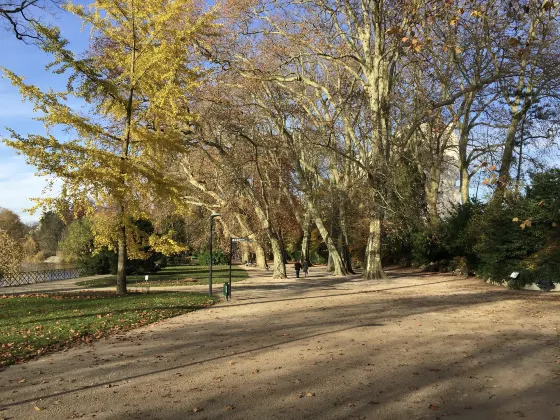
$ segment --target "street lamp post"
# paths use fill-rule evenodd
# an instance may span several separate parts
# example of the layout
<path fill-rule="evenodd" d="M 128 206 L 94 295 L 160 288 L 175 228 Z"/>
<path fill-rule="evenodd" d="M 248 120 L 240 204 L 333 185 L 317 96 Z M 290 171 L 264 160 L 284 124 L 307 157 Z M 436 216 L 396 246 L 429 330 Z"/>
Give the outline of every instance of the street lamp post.
<path fill-rule="evenodd" d="M 212 258 L 213 238 L 213 219 L 216 217 L 220 217 L 220 213 L 212 213 L 210 217 L 210 252 L 209 273 L 209 296 L 212 296 Z"/>

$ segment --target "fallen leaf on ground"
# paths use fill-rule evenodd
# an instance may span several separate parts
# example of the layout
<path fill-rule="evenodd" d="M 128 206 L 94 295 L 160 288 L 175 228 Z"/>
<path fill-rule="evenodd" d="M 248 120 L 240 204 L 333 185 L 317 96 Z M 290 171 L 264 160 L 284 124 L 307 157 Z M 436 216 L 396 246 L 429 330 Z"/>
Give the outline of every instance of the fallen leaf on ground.
<path fill-rule="evenodd" d="M 195 413 L 203 411 L 203 409 L 201 408 L 196 407 L 191 410 Z"/>
<path fill-rule="evenodd" d="M 429 409 L 435 411 L 439 410 L 439 406 L 438 406 L 434 404 L 430 404 L 429 407 Z"/>

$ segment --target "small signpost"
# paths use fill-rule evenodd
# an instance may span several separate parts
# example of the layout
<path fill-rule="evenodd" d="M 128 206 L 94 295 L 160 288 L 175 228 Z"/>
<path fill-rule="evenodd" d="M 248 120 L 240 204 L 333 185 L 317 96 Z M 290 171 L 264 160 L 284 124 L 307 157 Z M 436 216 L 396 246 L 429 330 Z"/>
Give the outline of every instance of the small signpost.
<path fill-rule="evenodd" d="M 230 244 L 229 267 L 229 283 L 225 283 L 224 286 L 224 295 L 226 299 L 227 300 L 231 299 L 231 294 L 232 274 L 232 269 L 233 249 L 233 245 L 234 243 L 245 242 L 252 242 L 252 240 L 248 238 L 236 238 L 230 237 Z"/>

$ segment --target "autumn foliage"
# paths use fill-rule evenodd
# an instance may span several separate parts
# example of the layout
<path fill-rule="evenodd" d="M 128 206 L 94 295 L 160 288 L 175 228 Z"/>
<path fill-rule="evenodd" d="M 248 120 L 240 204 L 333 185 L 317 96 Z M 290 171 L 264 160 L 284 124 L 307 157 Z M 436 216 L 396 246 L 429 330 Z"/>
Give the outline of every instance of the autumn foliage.
<path fill-rule="evenodd" d="M 241 251 L 263 269 L 271 258 L 274 278 L 285 278 L 288 255 L 310 261 L 310 251 L 322 249 L 333 275 L 346 275 L 359 266 L 365 279 L 384 278 L 385 251 L 420 241 L 420 232 L 438 232 L 459 203 L 467 207 L 473 198 L 483 200 L 499 214 L 507 203 L 521 199 L 533 173 L 554 164 L 553 153 L 557 145 L 560 50 L 558 2 L 525 0 L 395 0 L 363 1 L 335 0 L 262 2 L 233 0 L 222 3 L 158 0 L 118 2 L 95 0 L 89 7 L 69 4 L 67 8 L 93 30 L 90 45 L 84 55 L 76 54 L 57 28 L 38 26 L 43 49 L 53 57 L 52 71 L 69 74 L 66 92 L 47 91 L 26 83 L 22 77 L 6 69 L 4 74 L 35 107 L 48 130 L 46 135 L 12 133 L 4 142 L 22 153 L 39 172 L 63 179 L 65 186 L 60 200 L 39 200 L 39 206 L 66 207 L 91 219 L 95 247 L 115 250 L 119 257 L 118 293 L 126 293 L 126 255 L 143 258 L 143 243 L 169 255 L 186 249 L 174 229 L 161 229 L 145 239 L 136 225 L 139 220 L 151 220 L 158 228 L 174 217 L 190 223 L 197 249 L 203 248 L 210 214 L 218 211 L 217 238 L 225 252 L 230 236 L 251 238 L 252 242 Z M 532 226 L 530 213 L 516 227 L 527 232 Z M 86 104 L 83 112 L 70 106 L 73 97 Z M 55 135 L 54 128 L 66 130 L 67 135 Z"/>

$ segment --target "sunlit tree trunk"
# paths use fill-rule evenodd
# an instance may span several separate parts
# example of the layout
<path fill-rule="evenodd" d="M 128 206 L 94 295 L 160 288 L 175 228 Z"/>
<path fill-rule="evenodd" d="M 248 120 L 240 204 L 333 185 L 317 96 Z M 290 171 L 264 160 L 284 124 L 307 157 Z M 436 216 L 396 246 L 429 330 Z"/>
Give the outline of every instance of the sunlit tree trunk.
<path fill-rule="evenodd" d="M 333 258 L 332 254 L 329 251 L 327 262 L 327 271 L 332 273 L 335 270 Z"/>
<path fill-rule="evenodd" d="M 117 276 L 117 288 L 116 292 L 119 296 L 127 293 L 126 272 L 127 249 L 126 240 L 126 228 L 124 222 L 119 229 L 118 240 L 118 245 Z"/>
<path fill-rule="evenodd" d="M 523 145 L 525 133 L 525 119 L 522 124 L 520 140 L 519 145 L 518 160 L 514 194 L 516 199 L 519 198 L 519 194 L 521 183 L 522 168 L 523 160 Z"/>
<path fill-rule="evenodd" d="M 321 217 L 312 200 L 312 191 L 310 187 L 303 193 L 306 195 L 307 203 L 307 209 L 313 222 L 314 222 L 322 238 L 325 243 L 330 254 L 332 255 L 334 267 L 333 272 L 334 275 L 346 275 L 347 273 L 343 261 L 330 233 L 326 227 Z M 302 180 L 306 180 L 305 173 L 297 156 L 296 157 L 298 163 L 295 168 L 298 175 Z"/>
<path fill-rule="evenodd" d="M 254 248 L 256 256 L 256 266 L 257 268 L 266 269 L 268 266 L 266 260 L 266 256 L 265 251 L 262 245 L 258 243 L 254 243 Z"/>
<path fill-rule="evenodd" d="M 278 236 L 277 234 L 279 244 L 282 251 L 283 261 L 284 264 L 288 263 L 287 262 L 287 255 L 285 246 L 284 241 L 283 234 L 282 236 L 282 232 L 279 228 L 278 232 Z"/>
<path fill-rule="evenodd" d="M 426 199 L 427 200 L 428 214 L 431 225 L 434 226 L 439 223 L 438 205 L 438 200 L 439 188 L 441 176 L 441 168 L 438 166 L 441 161 L 435 162 L 430 169 L 430 176 L 425 185 Z"/>
<path fill-rule="evenodd" d="M 255 206 L 255 211 L 262 225 L 263 229 L 266 233 L 271 245 L 273 256 L 273 263 L 274 269 L 273 274 L 273 278 L 286 278 L 286 272 L 283 249 L 280 242 L 278 235 L 271 225 L 271 223 L 265 211 L 258 203 L 255 199 L 253 203 Z M 251 190 L 248 190 L 248 196 L 254 198 Z"/>
<path fill-rule="evenodd" d="M 510 123 L 509 125 L 502 155 L 497 186 L 494 194 L 493 201 L 497 204 L 502 202 L 511 179 L 510 173 L 516 139 L 519 126 L 532 105 L 533 101 L 534 87 L 540 88 L 543 86 L 535 86 L 534 84 L 537 77 L 539 66 L 535 64 L 536 56 L 529 54 L 522 54 L 519 69 L 519 73 L 514 98 L 509 99 L 509 92 L 504 89 L 504 98 L 508 103 L 511 115 Z M 527 32 L 526 45 L 530 45 L 538 39 L 537 33 L 541 23 L 540 18 L 546 14 L 545 9 L 541 9 L 531 20 Z"/>
<path fill-rule="evenodd" d="M 241 244 L 241 262 L 244 263 L 245 263 L 250 260 L 250 252 L 249 248 L 247 244 Z"/>
<path fill-rule="evenodd" d="M 133 101 L 135 92 L 134 88 L 136 81 L 135 76 L 136 54 L 136 42 L 135 21 L 134 4 L 131 9 L 132 13 L 131 19 L 132 29 L 132 44 L 130 60 L 130 67 L 128 95 L 126 110 L 126 123 L 122 148 L 121 157 L 121 167 L 120 171 L 122 187 L 126 189 L 127 183 L 127 176 L 126 161 L 128 160 L 133 120 Z M 120 224 L 118 237 L 117 278 L 117 288 L 116 293 L 120 295 L 127 293 L 126 272 L 127 255 L 126 218 L 126 208 L 121 198 L 119 213 L 119 218 Z"/>
<path fill-rule="evenodd" d="M 468 203 L 470 199 L 469 188 L 470 183 L 469 166 L 468 146 L 471 120 L 470 122 L 471 109 L 475 96 L 474 92 L 467 94 L 464 102 L 461 107 L 462 113 L 462 120 L 458 120 L 459 140 L 458 144 L 459 160 L 460 184 L 461 203 L 464 205 Z"/>
<path fill-rule="evenodd" d="M 366 254 L 364 271 L 363 275 L 364 279 L 379 279 L 386 278 L 386 275 L 382 268 L 381 255 L 381 218 L 377 217 L 370 218 L 368 242 L 366 249 Z"/>
<path fill-rule="evenodd" d="M 286 266 L 284 260 L 284 255 L 282 247 L 280 242 L 278 238 L 275 234 L 271 234 L 271 244 L 273 256 L 273 278 L 278 279 L 282 279 L 286 278 Z"/>
<path fill-rule="evenodd" d="M 310 246 L 311 222 L 311 218 L 308 210 L 305 214 L 302 227 L 303 233 L 302 243 L 301 248 L 301 262 L 307 262 L 309 267 L 311 265 L 309 252 L 310 252 Z"/>
<path fill-rule="evenodd" d="M 344 199 L 340 206 L 340 228 L 341 232 L 340 239 L 340 246 L 343 262 L 345 266 L 348 273 L 354 274 L 352 267 L 351 255 L 349 247 L 349 243 L 347 223 L 347 219 L 346 208 L 347 201 L 348 200 Z"/>
<path fill-rule="evenodd" d="M 468 166 L 464 165 L 461 159 L 460 168 L 460 185 L 461 203 L 464 205 L 469 202 L 470 198 L 469 190 L 470 182 L 470 178 L 468 170 Z"/>
<path fill-rule="evenodd" d="M 332 237 L 326 228 L 322 219 L 318 215 L 314 208 L 310 206 L 310 210 L 314 218 L 315 224 L 321 236 L 326 244 L 329 254 L 329 259 L 333 258 L 332 259 L 333 269 L 333 274 L 337 276 L 347 274 L 343 261 L 339 252 L 336 247 Z"/>
<path fill-rule="evenodd" d="M 523 112 L 515 112 L 512 117 L 509 125 L 501 161 L 501 166 L 500 166 L 498 183 L 494 195 L 494 199 L 500 202 L 504 197 L 511 178 L 510 175 L 511 165 L 513 158 L 513 154 L 518 127 L 523 117 Z"/>

